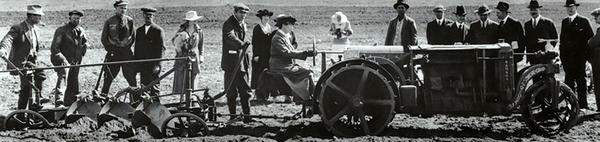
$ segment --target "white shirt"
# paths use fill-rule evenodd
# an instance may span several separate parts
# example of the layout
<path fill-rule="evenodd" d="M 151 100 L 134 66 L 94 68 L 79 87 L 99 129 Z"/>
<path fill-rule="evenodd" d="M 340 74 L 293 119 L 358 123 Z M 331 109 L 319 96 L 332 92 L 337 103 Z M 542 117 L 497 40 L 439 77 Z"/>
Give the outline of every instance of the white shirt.
<path fill-rule="evenodd" d="M 268 34 L 269 32 L 270 34 L 271 29 L 272 29 L 270 24 L 268 23 L 264 24 L 264 25 L 261 23 L 259 23 L 259 25 L 261 29 L 263 32 Z"/>
<path fill-rule="evenodd" d="M 481 27 L 484 28 L 486 27 L 487 23 L 488 20 L 486 19 L 485 21 L 481 21 L 480 19 L 481 25 Z"/>
<path fill-rule="evenodd" d="M 537 25 L 542 16 L 540 14 L 538 17 L 534 18 L 532 18 L 532 23 L 534 28 L 538 26 Z"/>
<path fill-rule="evenodd" d="M 144 26 L 145 28 L 145 34 L 147 34 L 150 27 L 150 25 L 146 25 Z"/>
<path fill-rule="evenodd" d="M 437 24 L 441 26 L 443 22 L 443 18 L 441 19 L 436 19 L 437 23 Z"/>
<path fill-rule="evenodd" d="M 501 21 L 500 22 L 501 25 L 505 24 L 509 16 L 508 15 Z"/>
<path fill-rule="evenodd" d="M 397 24 L 397 28 L 396 29 L 397 35 L 395 36 L 394 45 L 401 45 L 402 41 L 401 39 L 403 38 L 401 38 L 403 27 L 402 29 L 404 22 L 405 18 L 403 19 L 399 19 Z"/>
<path fill-rule="evenodd" d="M 573 22 L 574 18 L 576 18 L 578 15 L 578 13 L 576 13 L 570 16 L 568 16 L 569 20 L 569 22 Z"/>

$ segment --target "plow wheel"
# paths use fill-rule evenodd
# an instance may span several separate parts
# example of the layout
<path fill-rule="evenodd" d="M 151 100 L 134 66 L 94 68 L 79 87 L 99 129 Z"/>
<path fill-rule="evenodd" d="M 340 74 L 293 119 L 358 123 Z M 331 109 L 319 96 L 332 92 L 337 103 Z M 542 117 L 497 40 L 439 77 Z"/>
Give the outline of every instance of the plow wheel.
<path fill-rule="evenodd" d="M 4 121 L 4 125 L 6 130 L 18 130 L 37 129 L 41 129 L 50 127 L 48 120 L 38 113 L 30 110 L 18 110 L 13 112 L 12 112 L 8 115 Z"/>
<path fill-rule="evenodd" d="M 330 71 L 332 74 L 326 79 L 322 79 L 321 89 L 319 93 L 319 107 L 321 118 L 328 130 L 337 135 L 349 137 L 368 135 L 377 135 L 385 129 L 394 116 L 395 98 L 396 87 L 393 79 L 387 73 L 387 77 L 383 74 L 381 66 L 369 66 L 372 62 L 363 60 L 361 64 L 355 65 L 348 64 L 340 69 Z"/>
<path fill-rule="evenodd" d="M 196 115 L 189 113 L 177 113 L 172 115 L 165 120 L 162 125 L 162 132 L 164 137 L 189 137 L 206 136 L 209 130 L 207 124 L 201 118 Z"/>
<path fill-rule="evenodd" d="M 528 88 L 525 92 L 524 100 L 520 106 L 521 113 L 530 129 L 536 133 L 547 135 L 553 135 L 565 131 L 567 131 L 577 123 L 579 110 L 577 99 L 572 90 L 565 84 L 561 82 L 557 82 L 556 85 L 558 94 L 555 100 L 549 93 L 553 87 L 551 84 L 546 81 L 538 81 Z M 553 104 L 558 104 L 555 106 L 551 105 Z"/>

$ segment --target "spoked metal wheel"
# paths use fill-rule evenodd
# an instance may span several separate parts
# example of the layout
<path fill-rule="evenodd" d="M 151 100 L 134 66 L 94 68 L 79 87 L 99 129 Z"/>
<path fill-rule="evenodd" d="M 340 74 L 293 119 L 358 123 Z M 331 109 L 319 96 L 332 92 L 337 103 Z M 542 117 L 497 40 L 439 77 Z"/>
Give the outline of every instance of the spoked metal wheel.
<path fill-rule="evenodd" d="M 196 115 L 189 113 L 177 113 L 172 115 L 165 120 L 162 125 L 162 132 L 164 137 L 191 137 L 204 136 L 208 135 L 208 127 L 204 120 Z"/>
<path fill-rule="evenodd" d="M 579 107 L 576 96 L 570 88 L 565 84 L 559 81 L 556 85 L 558 94 L 556 98 L 552 97 L 550 93 L 553 85 L 545 81 L 538 81 L 528 88 L 525 92 L 524 100 L 520 106 L 522 116 L 531 130 L 536 133 L 551 135 L 557 134 L 564 131 L 567 131 L 577 123 L 578 119 Z"/>
<path fill-rule="evenodd" d="M 50 127 L 48 120 L 38 113 L 30 110 L 18 110 L 13 112 L 12 112 L 8 115 L 4 121 L 4 125 L 6 130 L 20 130 L 37 129 L 41 129 Z"/>
<path fill-rule="evenodd" d="M 354 65 L 349 64 L 344 67 L 331 71 L 332 75 L 323 80 L 319 94 L 319 107 L 321 118 L 329 131 L 336 135 L 350 137 L 366 135 L 374 135 L 378 134 L 384 130 L 392 119 L 394 115 L 395 84 L 393 78 L 389 78 L 383 75 L 378 66 L 370 67 L 373 63 L 365 60 L 362 64 Z"/>

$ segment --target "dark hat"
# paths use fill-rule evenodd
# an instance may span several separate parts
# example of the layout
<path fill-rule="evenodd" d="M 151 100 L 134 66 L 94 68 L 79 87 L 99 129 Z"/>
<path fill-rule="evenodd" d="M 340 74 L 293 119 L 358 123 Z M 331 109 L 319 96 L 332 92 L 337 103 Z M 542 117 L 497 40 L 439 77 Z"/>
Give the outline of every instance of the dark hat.
<path fill-rule="evenodd" d="M 282 15 L 284 14 L 280 15 L 275 19 L 276 24 L 281 25 L 281 24 L 290 23 L 295 24 L 295 23 L 297 20 L 293 17 L 289 15 Z"/>
<path fill-rule="evenodd" d="M 256 16 L 260 18 L 260 17 L 265 16 L 269 16 L 269 17 L 273 15 L 273 12 L 270 11 L 266 9 L 261 9 L 263 10 L 258 10 Z"/>
<path fill-rule="evenodd" d="M 598 8 L 594 9 L 591 13 L 591 15 L 595 17 L 600 15 L 600 8 Z"/>
<path fill-rule="evenodd" d="M 119 0 L 115 1 L 116 2 L 112 5 L 115 7 L 121 6 L 128 5 L 129 2 L 126 0 Z"/>
<path fill-rule="evenodd" d="M 69 16 L 74 15 L 84 16 L 84 15 L 83 11 L 77 10 L 72 10 L 74 11 L 70 11 L 68 14 Z"/>
<path fill-rule="evenodd" d="M 233 8 L 236 10 L 241 10 L 247 12 L 249 12 L 250 8 L 249 10 L 249 7 L 242 3 L 237 3 L 233 5 Z"/>
<path fill-rule="evenodd" d="M 444 11 L 446 10 L 444 6 L 442 5 L 436 5 L 438 6 L 434 7 L 433 11 L 435 12 L 439 12 Z"/>
<path fill-rule="evenodd" d="M 531 9 L 534 8 L 540 8 L 544 7 L 540 5 L 537 0 L 531 0 L 528 6 L 526 7 Z"/>
<path fill-rule="evenodd" d="M 580 6 L 580 5 L 578 2 L 577 4 L 575 0 L 566 0 L 566 2 L 565 7 L 576 6 Z"/>
<path fill-rule="evenodd" d="M 456 12 L 453 13 L 460 16 L 465 16 L 466 15 L 465 11 L 464 6 L 460 5 L 456 7 Z"/>
<path fill-rule="evenodd" d="M 406 2 L 405 4 L 405 0 L 399 0 L 392 6 L 395 8 L 396 8 L 400 5 L 404 5 L 407 9 L 410 7 Z"/>
<path fill-rule="evenodd" d="M 482 14 L 487 14 L 491 12 L 492 12 L 487 5 L 482 5 L 475 11 L 474 11 L 475 13 Z"/>
<path fill-rule="evenodd" d="M 144 14 L 148 14 L 153 15 L 157 12 L 157 9 L 152 7 L 149 7 L 145 8 L 141 8 L 141 10 L 142 10 Z"/>
<path fill-rule="evenodd" d="M 501 11 L 503 11 L 508 12 L 509 8 L 509 4 L 505 2 L 500 1 L 495 8 Z"/>

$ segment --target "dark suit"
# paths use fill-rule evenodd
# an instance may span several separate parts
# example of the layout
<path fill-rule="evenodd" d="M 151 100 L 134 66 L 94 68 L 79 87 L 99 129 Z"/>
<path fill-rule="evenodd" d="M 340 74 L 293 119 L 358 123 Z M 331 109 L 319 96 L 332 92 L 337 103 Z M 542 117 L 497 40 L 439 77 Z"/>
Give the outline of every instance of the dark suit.
<path fill-rule="evenodd" d="M 585 77 L 585 65 L 588 54 L 586 53 L 589 51 L 587 41 L 593 36 L 593 32 L 588 19 L 579 15 L 574 18 L 572 22 L 567 18 L 563 19 L 562 24 L 560 38 L 560 57 L 563 64 L 563 68 L 565 71 L 565 83 L 574 90 L 578 93 L 578 96 L 580 108 L 588 108 L 587 97 L 587 85 Z"/>
<path fill-rule="evenodd" d="M 411 18 L 407 16 L 405 16 L 402 27 L 402 32 L 400 37 L 401 41 L 400 45 L 404 46 L 417 45 L 418 42 L 416 36 L 417 38 L 417 31 L 415 21 Z M 385 45 L 399 45 L 396 42 L 398 31 L 397 30 L 398 19 L 397 17 L 390 21 L 385 40 Z M 408 51 L 408 48 L 403 49 L 407 51 Z"/>
<path fill-rule="evenodd" d="M 268 64 L 269 58 L 268 56 L 270 51 L 270 43 L 271 31 L 265 32 L 262 30 L 261 26 L 257 24 L 254 28 L 253 32 L 252 41 L 252 51 L 253 55 L 252 59 L 257 58 L 259 59 L 256 61 L 252 60 L 252 66 L 251 85 L 252 89 L 257 87 L 257 81 L 259 77 L 259 76 L 264 70 L 268 68 Z"/>
<path fill-rule="evenodd" d="M 521 24 L 519 20 L 515 19 L 512 17 L 508 16 L 505 21 L 500 21 L 498 31 L 498 38 L 500 39 L 504 39 L 505 42 L 510 44 L 516 41 L 517 42 L 519 47 L 515 50 L 515 53 L 522 53 L 525 49 L 525 38 L 523 26 Z M 522 60 L 522 56 L 515 56 L 515 64 L 520 61 Z"/>
<path fill-rule="evenodd" d="M 18 68 L 34 68 L 37 64 L 37 52 L 41 46 L 39 40 L 39 32 L 35 29 L 30 26 L 27 22 L 23 22 L 12 26 L 6 35 L 0 43 L 0 51 L 5 52 L 8 48 L 10 51 L 8 60 L 14 64 Z M 33 82 L 35 86 L 40 91 L 42 90 L 42 83 L 46 78 L 46 77 L 42 70 L 37 70 L 32 74 L 27 74 L 23 70 L 24 76 L 20 76 L 20 90 L 18 102 L 18 109 L 24 109 L 27 107 L 28 101 L 32 94 L 32 86 L 29 82 Z M 17 75 L 19 72 L 11 72 L 12 75 Z M 14 69 L 12 66 L 7 66 L 9 70 Z M 36 92 L 36 93 L 41 94 L 41 92 Z"/>
<path fill-rule="evenodd" d="M 134 50 L 134 59 L 138 60 L 143 59 L 158 59 L 162 58 L 165 49 L 164 38 L 164 30 L 159 26 L 155 24 L 151 24 L 148 28 L 148 30 L 146 33 L 146 26 L 144 25 L 140 26 L 136 31 L 136 38 Z M 142 84 L 146 86 L 158 78 L 161 70 L 161 66 L 160 62 L 144 62 L 142 63 L 138 63 L 137 70 L 140 74 L 141 85 Z M 151 87 L 150 91 L 150 95 L 155 96 L 159 95 L 159 90 L 160 83 L 156 83 Z"/>
<path fill-rule="evenodd" d="M 131 17 L 124 15 L 121 17 L 115 15 L 106 20 L 104 24 L 103 30 L 101 36 L 101 42 L 107 52 L 105 62 L 111 62 L 133 60 L 133 53 L 131 50 L 132 45 L 134 44 L 135 38 L 134 20 Z M 122 67 L 123 71 L 123 75 L 127 82 L 129 86 L 137 86 L 135 67 L 133 67 L 137 64 L 116 64 L 112 65 L 106 65 L 105 67 L 104 82 L 102 88 L 102 94 L 108 94 L 111 86 L 114 79 L 119 73 Z"/>
<path fill-rule="evenodd" d="M 497 32 L 498 28 L 498 23 L 495 22 L 491 20 L 487 19 L 487 21 L 485 27 L 482 27 L 482 21 L 478 20 L 470 25 L 470 28 L 467 35 L 467 42 L 471 44 L 493 44 L 498 42 Z"/>
<path fill-rule="evenodd" d="M 554 24 L 552 20 L 545 17 L 540 17 L 540 19 L 535 27 L 533 27 L 533 21 L 531 20 L 527 21 L 524 25 L 525 35 L 525 45 L 527 53 L 534 53 L 538 51 L 545 51 L 545 47 L 546 43 L 538 43 L 538 39 L 557 39 L 558 37 L 556 29 Z M 541 62 L 532 55 L 528 55 L 530 56 L 527 56 L 527 61 L 531 64 L 540 64 Z M 555 46 L 557 42 L 551 42 L 552 45 Z"/>
<path fill-rule="evenodd" d="M 600 29 L 599 27 L 596 31 L 596 35 L 589 39 L 588 44 L 590 48 L 590 59 L 589 61 L 592 65 L 593 76 L 592 74 L 594 86 L 600 86 Z M 594 89 L 594 91 L 597 108 L 600 108 L 600 97 L 600 89 Z"/>
<path fill-rule="evenodd" d="M 249 101 L 251 90 L 248 80 L 248 71 L 247 73 L 249 62 L 248 53 L 242 53 L 246 54 L 242 60 L 237 75 L 231 78 L 235 71 L 234 72 L 235 65 L 237 65 L 238 56 L 242 50 L 245 39 L 246 33 L 245 22 L 242 26 L 234 16 L 230 16 L 229 19 L 224 22 L 222 32 L 222 42 L 223 42 L 221 67 L 225 72 L 224 78 L 225 80 L 224 86 L 228 84 L 230 80 L 234 80 L 233 81 L 231 88 L 225 88 L 228 89 L 227 96 L 227 101 L 230 113 L 235 115 L 236 111 L 236 100 L 239 94 L 241 101 L 242 109 L 244 114 L 250 114 Z"/>
<path fill-rule="evenodd" d="M 449 35 L 449 39 L 450 37 L 453 41 L 453 44 L 457 42 L 464 44 L 466 43 L 466 36 L 469 30 L 469 26 L 464 23 L 459 27 L 457 23 L 455 22 L 453 23 L 452 23 Z"/>
<path fill-rule="evenodd" d="M 76 65 L 81 64 L 82 59 L 86 52 L 87 48 L 87 38 L 85 35 L 84 29 L 80 26 L 75 27 L 67 23 L 66 25 L 59 27 L 55 32 L 51 47 L 51 62 L 55 65 L 62 65 L 66 62 L 72 65 Z M 66 106 L 70 106 L 76 99 L 76 95 L 80 93 L 79 90 L 79 83 L 78 79 L 79 71 L 79 67 L 69 69 L 67 80 L 67 87 L 64 95 L 64 102 Z M 57 85 L 60 85 L 60 81 L 64 78 L 66 73 L 64 69 L 56 69 L 57 73 L 59 77 L 59 81 L 57 81 Z"/>
<path fill-rule="evenodd" d="M 451 45 L 454 43 L 452 38 L 450 38 L 449 39 L 451 31 L 450 33 L 452 23 L 454 23 L 453 21 L 443 18 L 441 24 L 442 25 L 438 24 L 437 19 L 430 22 L 427 25 L 426 33 L 428 44 L 435 45 Z"/>

